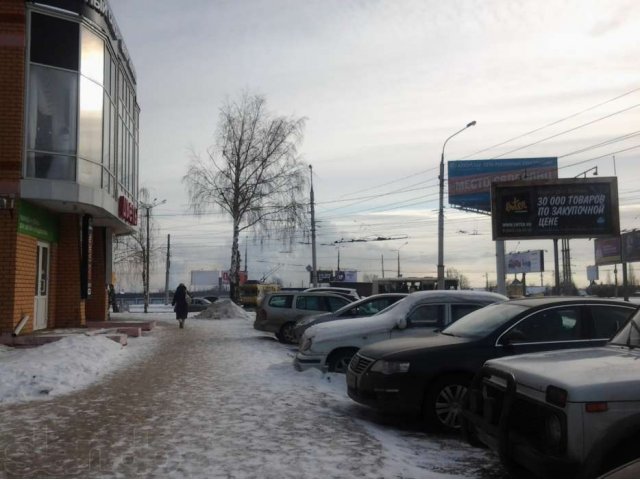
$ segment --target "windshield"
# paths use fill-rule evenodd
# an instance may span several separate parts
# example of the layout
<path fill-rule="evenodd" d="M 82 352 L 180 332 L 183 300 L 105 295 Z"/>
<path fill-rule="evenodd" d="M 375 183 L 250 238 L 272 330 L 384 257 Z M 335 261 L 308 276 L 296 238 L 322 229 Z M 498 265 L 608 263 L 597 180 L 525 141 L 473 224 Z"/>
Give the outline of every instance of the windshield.
<path fill-rule="evenodd" d="M 466 315 L 442 331 L 443 334 L 451 335 L 459 337 L 476 338 L 482 338 L 492 333 L 499 327 L 507 322 L 522 312 L 527 310 L 527 307 L 519 305 L 507 303 L 500 303 L 487 306 L 474 311 Z"/>
<path fill-rule="evenodd" d="M 640 311 L 639 309 L 627 323 L 611 340 L 609 344 L 624 345 L 634 348 L 640 347 Z"/>

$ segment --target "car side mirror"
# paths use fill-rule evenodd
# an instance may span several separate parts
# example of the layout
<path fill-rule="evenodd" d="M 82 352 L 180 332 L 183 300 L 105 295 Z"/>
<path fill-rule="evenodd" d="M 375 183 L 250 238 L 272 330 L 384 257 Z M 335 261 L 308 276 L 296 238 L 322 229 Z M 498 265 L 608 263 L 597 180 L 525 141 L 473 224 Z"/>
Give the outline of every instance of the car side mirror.
<path fill-rule="evenodd" d="M 405 318 L 401 318 L 397 320 L 396 324 L 397 328 L 402 330 L 406 328 L 407 328 L 407 321 Z"/>

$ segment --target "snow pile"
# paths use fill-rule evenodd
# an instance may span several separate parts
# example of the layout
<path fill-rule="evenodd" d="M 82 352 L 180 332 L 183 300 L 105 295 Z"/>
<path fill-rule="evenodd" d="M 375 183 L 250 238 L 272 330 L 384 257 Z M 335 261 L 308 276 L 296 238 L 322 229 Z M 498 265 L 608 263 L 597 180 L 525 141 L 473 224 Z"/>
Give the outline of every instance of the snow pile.
<path fill-rule="evenodd" d="M 104 372 L 105 366 L 114 362 L 119 357 L 123 347 L 119 343 L 102 336 L 71 335 L 58 341 L 35 348 L 25 349 L 12 349 L 0 351 L 0 362 L 2 366 L 2 374 L 0 378 L 0 404 L 30 399 L 42 398 L 48 395 L 59 395 L 83 387 L 96 380 Z"/>
<path fill-rule="evenodd" d="M 207 309 L 194 316 L 194 318 L 203 319 L 235 319 L 252 320 L 254 314 L 246 311 L 229 299 L 219 299 L 207 307 Z"/>

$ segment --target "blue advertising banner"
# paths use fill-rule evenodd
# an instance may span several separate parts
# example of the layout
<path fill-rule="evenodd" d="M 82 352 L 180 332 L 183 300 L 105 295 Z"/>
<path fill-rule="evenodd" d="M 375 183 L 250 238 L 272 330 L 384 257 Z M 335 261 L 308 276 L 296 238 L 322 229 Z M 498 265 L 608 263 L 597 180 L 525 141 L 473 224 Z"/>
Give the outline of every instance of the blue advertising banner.
<path fill-rule="evenodd" d="M 491 212 L 491 183 L 496 182 L 503 182 L 523 180 L 546 180 L 557 179 L 557 157 L 543 157 L 539 158 L 524 158 L 481 160 L 448 161 L 448 201 L 450 205 L 470 209 Z"/>

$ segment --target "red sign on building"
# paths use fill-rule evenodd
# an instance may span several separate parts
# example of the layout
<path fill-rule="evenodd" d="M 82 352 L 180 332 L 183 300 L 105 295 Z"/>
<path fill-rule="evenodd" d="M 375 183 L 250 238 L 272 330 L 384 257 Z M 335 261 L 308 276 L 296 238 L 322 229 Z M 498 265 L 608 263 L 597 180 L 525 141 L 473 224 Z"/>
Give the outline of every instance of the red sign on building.
<path fill-rule="evenodd" d="M 120 196 L 118 203 L 118 216 L 122 219 L 131 225 L 137 225 L 138 214 L 138 210 L 131 201 L 129 201 L 125 196 Z"/>

